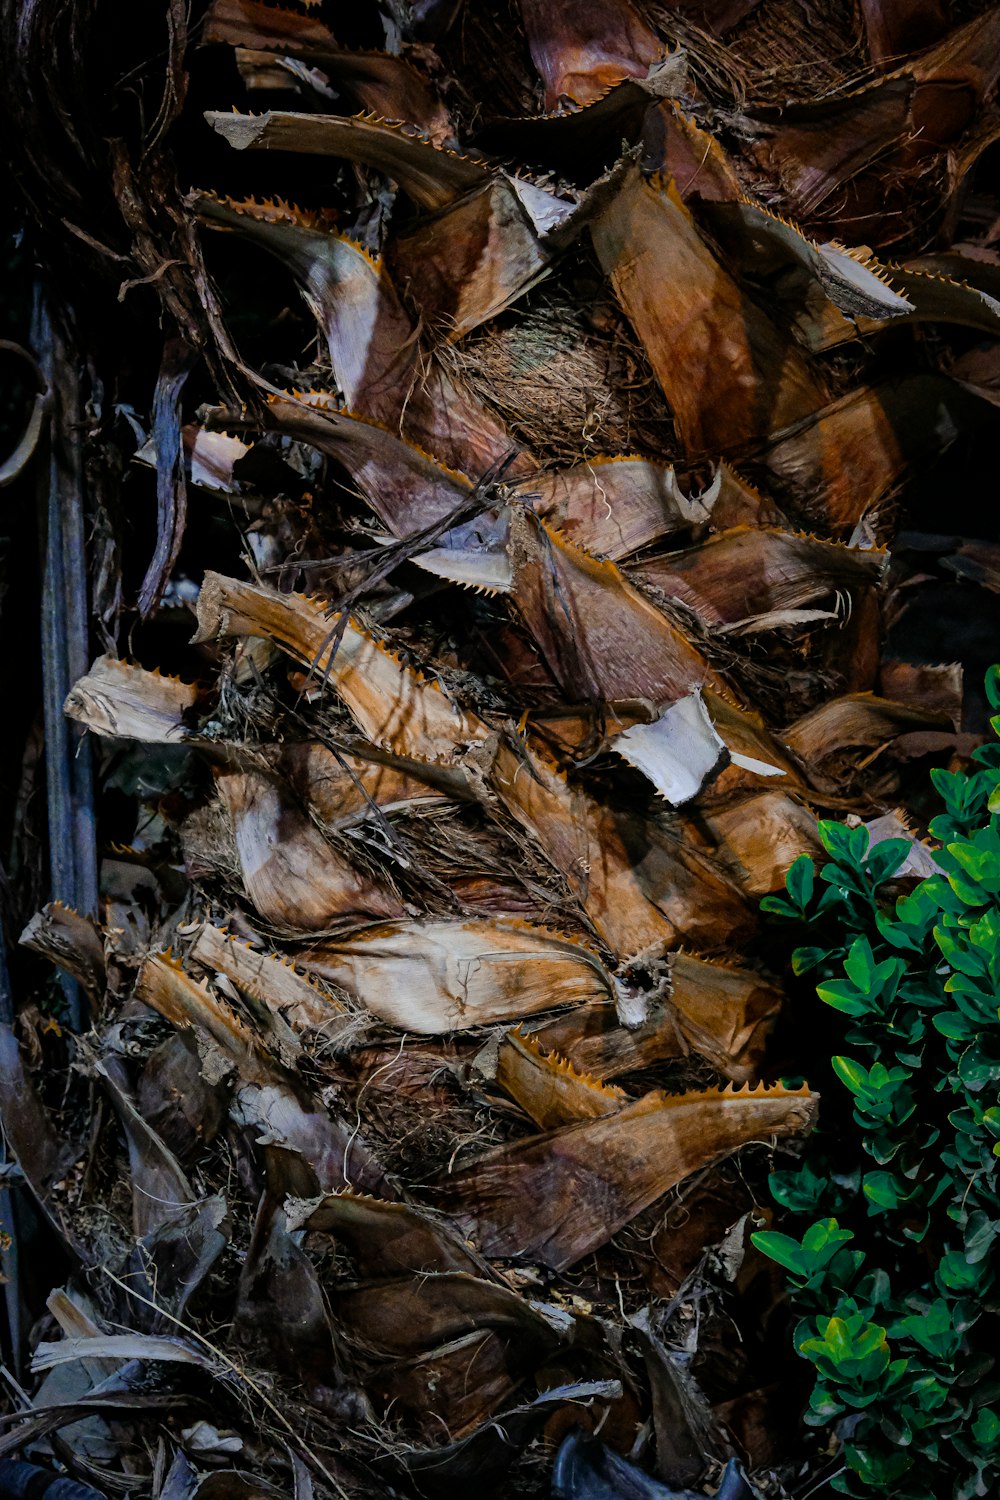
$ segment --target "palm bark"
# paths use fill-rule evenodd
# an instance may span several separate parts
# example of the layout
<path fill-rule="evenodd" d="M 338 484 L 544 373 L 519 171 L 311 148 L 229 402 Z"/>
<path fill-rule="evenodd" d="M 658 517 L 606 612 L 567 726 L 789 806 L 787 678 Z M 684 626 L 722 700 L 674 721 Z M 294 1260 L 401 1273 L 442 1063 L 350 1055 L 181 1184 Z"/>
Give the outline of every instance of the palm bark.
<path fill-rule="evenodd" d="M 986 5 L 822 6 L 752 3 L 365 5 L 348 14 L 230 0 L 130 17 L 113 5 L 5 0 L 13 189 L 56 327 L 49 387 L 80 386 L 76 409 L 52 408 L 52 451 L 76 447 L 74 523 L 89 539 L 59 553 L 67 586 L 47 602 L 44 677 L 96 764 L 96 795 L 48 723 L 50 901 L 10 893 L 18 1014 L 0 1046 L 5 1136 L 68 1270 L 34 1360 L 41 1406 L 0 1448 L 41 1432 L 80 1480 L 130 1492 L 352 1494 L 547 1493 L 555 1449 L 573 1426 L 600 1430 L 602 1446 L 569 1439 L 558 1462 L 557 1494 L 660 1493 L 706 1481 L 730 1455 L 762 1472 L 801 1462 L 787 1408 L 798 1398 L 775 1281 L 748 1245 L 773 1148 L 809 1132 L 820 1101 L 808 1084 L 780 1084 L 817 1061 L 759 902 L 816 843 L 817 814 L 904 829 L 918 874 L 925 769 L 967 752 L 982 721 L 973 680 L 988 653 L 999 554 L 971 483 L 996 428 L 1000 209 L 989 169 L 997 139 L 1000 11 Z M 84 590 L 90 599 L 89 657 L 65 681 Z M 46 960 L 67 976 L 68 1010 L 46 993 Z"/>

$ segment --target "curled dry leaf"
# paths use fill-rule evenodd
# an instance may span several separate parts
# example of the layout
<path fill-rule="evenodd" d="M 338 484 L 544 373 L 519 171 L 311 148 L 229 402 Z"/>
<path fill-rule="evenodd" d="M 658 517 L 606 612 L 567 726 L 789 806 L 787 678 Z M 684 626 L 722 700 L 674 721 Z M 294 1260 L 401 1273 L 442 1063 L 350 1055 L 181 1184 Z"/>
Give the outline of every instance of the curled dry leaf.
<path fill-rule="evenodd" d="M 212 228 L 241 234 L 284 262 L 294 275 L 324 334 L 334 375 L 347 407 L 400 433 L 445 464 L 477 477 L 502 461 L 511 461 L 512 469 L 532 467 L 528 454 L 518 455 L 517 446 L 495 418 L 459 387 L 432 354 L 421 354 L 415 330 L 382 263 L 352 239 L 316 228 L 292 207 L 282 213 L 251 201 L 240 204 L 197 193 L 193 200 L 201 217 Z"/>
<path fill-rule="evenodd" d="M 705 962 L 685 953 L 676 953 L 669 958 L 670 1001 L 678 1027 L 688 1044 L 734 1082 L 743 1083 L 756 1076 L 763 1060 L 767 1036 L 776 1021 L 782 1002 L 781 990 L 754 971 Z"/>
<path fill-rule="evenodd" d="M 337 460 L 348 472 L 370 508 L 396 537 L 404 537 L 451 516 L 471 495 L 473 484 L 465 475 L 435 462 L 429 455 L 375 421 L 340 409 L 331 397 L 318 391 L 280 395 L 270 394 L 258 418 L 217 409 L 208 416 L 211 423 L 244 428 L 254 424 L 309 445 Z"/>
<path fill-rule="evenodd" d="M 563 1412 L 575 1417 L 585 1416 L 595 1403 L 612 1403 L 621 1398 L 622 1386 L 618 1380 L 596 1380 L 551 1387 L 533 1400 L 505 1410 L 466 1436 L 441 1447 L 404 1450 L 385 1465 L 387 1470 L 415 1481 L 426 1494 L 445 1497 L 455 1487 L 466 1489 L 471 1484 L 484 1485 L 502 1480 L 517 1457 L 550 1420 Z"/>
<path fill-rule="evenodd" d="M 698 959 L 687 953 L 674 953 L 667 958 L 667 990 L 628 995 L 627 1026 L 622 1024 L 618 1009 L 608 1004 L 592 1003 L 538 1024 L 526 1023 L 543 1048 L 561 1053 L 577 1071 L 602 1081 L 640 1071 L 658 1062 L 696 1052 L 732 1082 L 745 1083 L 757 1077 L 763 1061 L 767 1037 L 778 1015 L 783 997 L 777 986 L 756 972 Z"/>
<path fill-rule="evenodd" d="M 613 167 L 621 159 L 623 142 L 630 147 L 639 139 L 649 107 L 655 100 L 684 97 L 690 86 L 688 59 L 685 52 L 679 48 L 651 66 L 645 77 L 625 77 L 609 86 L 598 97 L 576 109 L 562 109 L 542 115 L 490 119 L 477 131 L 476 143 L 485 150 L 506 158 L 519 157 L 534 164 L 541 163 L 573 181 L 592 182 L 596 171 Z"/>
<path fill-rule="evenodd" d="M 336 47 L 334 35 L 318 16 L 268 4 L 261 0 L 213 0 L 203 22 L 202 39 L 204 43 L 226 43 L 259 49 L 279 49 L 293 55 L 302 49 Z"/>
<path fill-rule="evenodd" d="M 905 293 L 911 309 L 905 315 L 910 322 L 940 322 L 969 327 L 995 337 L 1000 331 L 1000 304 L 995 293 L 1000 289 L 993 280 L 993 294 L 965 280 L 967 274 L 975 282 L 975 264 L 963 264 L 961 257 L 942 257 L 952 275 L 937 271 L 933 256 L 926 267 L 920 262 L 887 268 L 893 283 Z M 879 333 L 885 325 L 884 314 L 874 314 L 849 321 L 827 309 L 808 306 L 795 317 L 795 326 L 810 349 L 821 352 L 855 338 Z"/>
<path fill-rule="evenodd" d="M 269 1057 L 253 1031 L 233 1010 L 166 956 L 149 957 L 140 972 L 135 993 L 179 1029 L 190 1027 L 236 1069 L 237 1079 L 230 1112 L 236 1122 L 259 1130 L 262 1139 L 299 1153 L 325 1191 L 348 1185 L 356 1185 L 367 1191 L 385 1191 L 386 1177 L 357 1131 L 310 1101 L 304 1101 L 299 1084 L 276 1060 Z"/>
<path fill-rule="evenodd" d="M 360 824 L 377 811 L 384 814 L 399 810 L 435 807 L 447 803 L 448 799 L 469 794 L 464 777 L 448 769 L 386 756 L 382 761 L 344 752 L 334 752 L 318 741 L 287 745 L 268 759 L 276 775 L 280 776 L 323 827 L 333 830 L 345 829 Z"/>
<path fill-rule="evenodd" d="M 312 1404 L 341 1418 L 364 1419 L 366 1406 L 349 1384 L 340 1339 L 333 1323 L 329 1303 L 314 1264 L 288 1229 L 285 1211 L 270 1181 L 259 1203 L 252 1236 L 240 1277 L 234 1323 L 236 1333 L 241 1342 L 263 1344 L 276 1368 L 283 1369 L 307 1387 Z M 268 1148 L 269 1165 L 276 1152 Z"/>
<path fill-rule="evenodd" d="M 813 100 L 779 110 L 757 111 L 760 133 L 754 154 L 765 171 L 777 177 L 796 212 L 813 216 L 841 188 L 878 161 L 881 172 L 871 186 L 872 204 L 885 210 L 885 195 L 880 206 L 876 196 L 880 176 L 941 150 L 968 125 L 983 100 L 995 86 L 1000 68 L 1000 21 L 995 10 L 989 10 L 957 28 L 920 57 L 864 87 L 829 99 Z M 873 231 L 872 214 L 865 231 Z"/>
<path fill-rule="evenodd" d="M 223 1125 L 227 1106 L 227 1090 L 225 1078 L 207 1078 L 194 1035 L 190 1030 L 172 1034 L 149 1054 L 136 1082 L 135 1104 L 142 1117 L 183 1165 L 188 1165 L 201 1149 L 212 1144 Z"/>
<path fill-rule="evenodd" d="M 85 1252 L 53 1191 L 55 1185 L 79 1154 L 72 1142 L 58 1135 L 35 1087 L 16 1036 L 10 1025 L 0 1024 L 0 1084 L 2 1088 L 4 1133 L 9 1147 L 35 1200 L 72 1258 L 86 1261 Z"/>
<path fill-rule="evenodd" d="M 427 1273 L 394 1279 L 386 1279 L 341 1292 L 336 1299 L 336 1321 L 358 1341 L 378 1356 L 398 1359 L 442 1347 L 475 1332 L 487 1330 L 501 1334 L 513 1358 L 526 1372 L 537 1367 L 560 1341 L 554 1325 L 516 1293 L 497 1281 L 480 1279 L 464 1271 Z"/>
<path fill-rule="evenodd" d="M 366 114 L 352 117 L 272 111 L 257 115 L 207 111 L 206 120 L 235 150 L 279 150 L 350 159 L 375 168 L 396 180 L 419 207 L 433 211 L 445 207 L 452 200 L 483 185 L 493 169 L 474 157 L 439 147 L 414 128 Z"/>
<path fill-rule="evenodd" d="M 192 1364 L 217 1374 L 221 1368 L 194 1343 L 177 1337 L 136 1334 L 102 1334 L 84 1338 L 66 1338 L 56 1343 L 38 1343 L 31 1363 L 34 1370 L 46 1370 L 74 1360 L 97 1358 Z"/>

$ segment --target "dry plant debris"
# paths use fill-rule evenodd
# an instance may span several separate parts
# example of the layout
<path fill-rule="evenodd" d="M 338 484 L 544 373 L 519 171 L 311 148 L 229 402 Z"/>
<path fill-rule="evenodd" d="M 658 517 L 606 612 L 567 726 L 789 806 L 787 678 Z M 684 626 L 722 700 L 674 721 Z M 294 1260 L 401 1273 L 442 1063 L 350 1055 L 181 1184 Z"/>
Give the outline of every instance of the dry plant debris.
<path fill-rule="evenodd" d="M 360 3 L 168 2 L 139 18 L 83 0 L 3 0 L 13 187 L 50 311 L 36 336 L 43 385 L 3 483 L 21 482 L 48 411 L 63 503 L 86 518 L 86 556 L 65 531 L 66 608 L 53 596 L 48 650 L 70 641 L 50 695 L 95 766 L 94 799 L 72 769 L 59 781 L 50 716 L 48 832 L 25 814 L 38 785 L 37 742 L 26 742 L 4 913 L 15 988 L 0 1034 L 0 1101 L 7 1151 L 0 1210 L 17 1214 L 8 1260 L 8 1396 L 0 1452 L 63 1465 L 83 1486 L 157 1500 L 553 1494 L 564 1499 L 810 1494 L 827 1455 L 802 1446 L 779 1281 L 751 1245 L 771 1156 L 807 1135 L 819 1111 L 781 951 L 757 911 L 797 855 L 817 851 L 817 814 L 901 828 L 923 870 L 921 773 L 975 743 L 1000 544 L 975 518 L 1000 389 L 1000 199 L 996 186 L 1000 12 L 995 5 L 766 0 Z M 95 885 L 58 854 L 96 822 Z M 123 71 L 107 66 L 108 28 L 125 30 Z M 29 872 L 48 839 L 52 887 Z"/>

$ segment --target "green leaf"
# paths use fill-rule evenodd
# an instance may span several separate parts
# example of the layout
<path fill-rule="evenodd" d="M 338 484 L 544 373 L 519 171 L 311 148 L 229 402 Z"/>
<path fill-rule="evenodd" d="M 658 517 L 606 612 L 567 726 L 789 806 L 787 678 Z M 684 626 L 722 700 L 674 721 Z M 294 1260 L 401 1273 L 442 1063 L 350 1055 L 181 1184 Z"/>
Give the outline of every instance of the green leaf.
<path fill-rule="evenodd" d="M 791 920 L 797 920 L 800 915 L 799 911 L 789 902 L 778 896 L 767 895 L 760 902 L 760 910 L 764 912 Z"/>
<path fill-rule="evenodd" d="M 985 1448 L 992 1448 L 1000 1444 L 1000 1417 L 995 1412 L 988 1408 L 982 1408 L 978 1414 L 972 1426 L 973 1434 L 979 1444 Z"/>
<path fill-rule="evenodd" d="M 819 835 L 824 848 L 835 861 L 849 869 L 860 871 L 869 847 L 869 836 L 867 830 L 862 826 L 851 828 L 833 821 L 821 821 L 818 826 Z"/>
<path fill-rule="evenodd" d="M 867 939 L 862 937 L 855 940 L 844 962 L 845 973 L 859 991 L 868 992 L 872 986 L 876 965 L 871 946 Z"/>
<path fill-rule="evenodd" d="M 751 1234 L 751 1242 L 762 1253 L 791 1271 L 796 1272 L 804 1270 L 806 1262 L 801 1246 L 791 1237 L 776 1231 L 761 1231 Z"/>
<path fill-rule="evenodd" d="M 869 1081 L 869 1073 L 863 1066 L 852 1059 L 844 1057 L 833 1057 L 832 1062 L 832 1067 L 837 1076 L 854 1095 L 863 1096 L 867 1094 Z"/>
<path fill-rule="evenodd" d="M 795 950 L 792 956 L 792 967 L 794 975 L 799 976 L 818 966 L 833 956 L 839 950 L 814 947 L 800 947 Z"/>
<path fill-rule="evenodd" d="M 870 852 L 867 863 L 867 872 L 873 883 L 877 886 L 895 874 L 909 853 L 911 845 L 908 839 L 893 839 L 881 842 Z"/>
<path fill-rule="evenodd" d="M 858 992 L 854 985 L 846 981 L 830 981 L 817 986 L 817 993 L 824 1002 L 832 1007 L 852 1016 L 859 1017 L 867 1014 L 873 1007 L 866 996 Z"/>
<path fill-rule="evenodd" d="M 813 896 L 815 867 L 810 856 L 804 854 L 797 857 L 790 867 L 786 875 L 786 889 L 793 900 L 803 912 L 808 906 Z"/>

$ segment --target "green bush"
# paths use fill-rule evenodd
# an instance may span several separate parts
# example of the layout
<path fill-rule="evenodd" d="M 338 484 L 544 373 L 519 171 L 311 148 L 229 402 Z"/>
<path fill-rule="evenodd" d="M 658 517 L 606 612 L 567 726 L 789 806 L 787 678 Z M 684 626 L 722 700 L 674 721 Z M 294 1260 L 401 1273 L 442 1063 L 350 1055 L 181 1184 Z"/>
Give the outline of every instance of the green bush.
<path fill-rule="evenodd" d="M 998 1263 L 1000 1135 L 1000 744 L 977 748 L 971 773 L 931 773 L 945 810 L 930 825 L 941 870 L 891 904 L 881 889 L 899 868 L 909 845 L 894 839 L 871 848 L 866 830 L 821 822 L 820 835 L 829 859 L 819 870 L 804 856 L 787 872 L 787 894 L 764 901 L 769 912 L 804 925 L 809 940 L 792 956 L 795 973 L 816 972 L 818 997 L 843 1016 L 843 1053 L 831 1061 L 857 1128 L 820 1132 L 800 1168 L 772 1175 L 773 1196 L 786 1212 L 816 1219 L 799 1239 L 771 1230 L 754 1235 L 756 1245 L 785 1268 L 798 1321 L 793 1342 L 816 1373 L 806 1420 L 814 1426 L 834 1425 L 843 1442 L 844 1467 L 832 1487 L 854 1496 L 889 1493 L 897 1500 L 961 1500 L 1000 1493 L 1000 1383 L 991 1378 L 998 1325 L 994 1286 Z M 986 682 L 989 702 L 1000 710 L 1000 670 L 993 668 Z"/>

